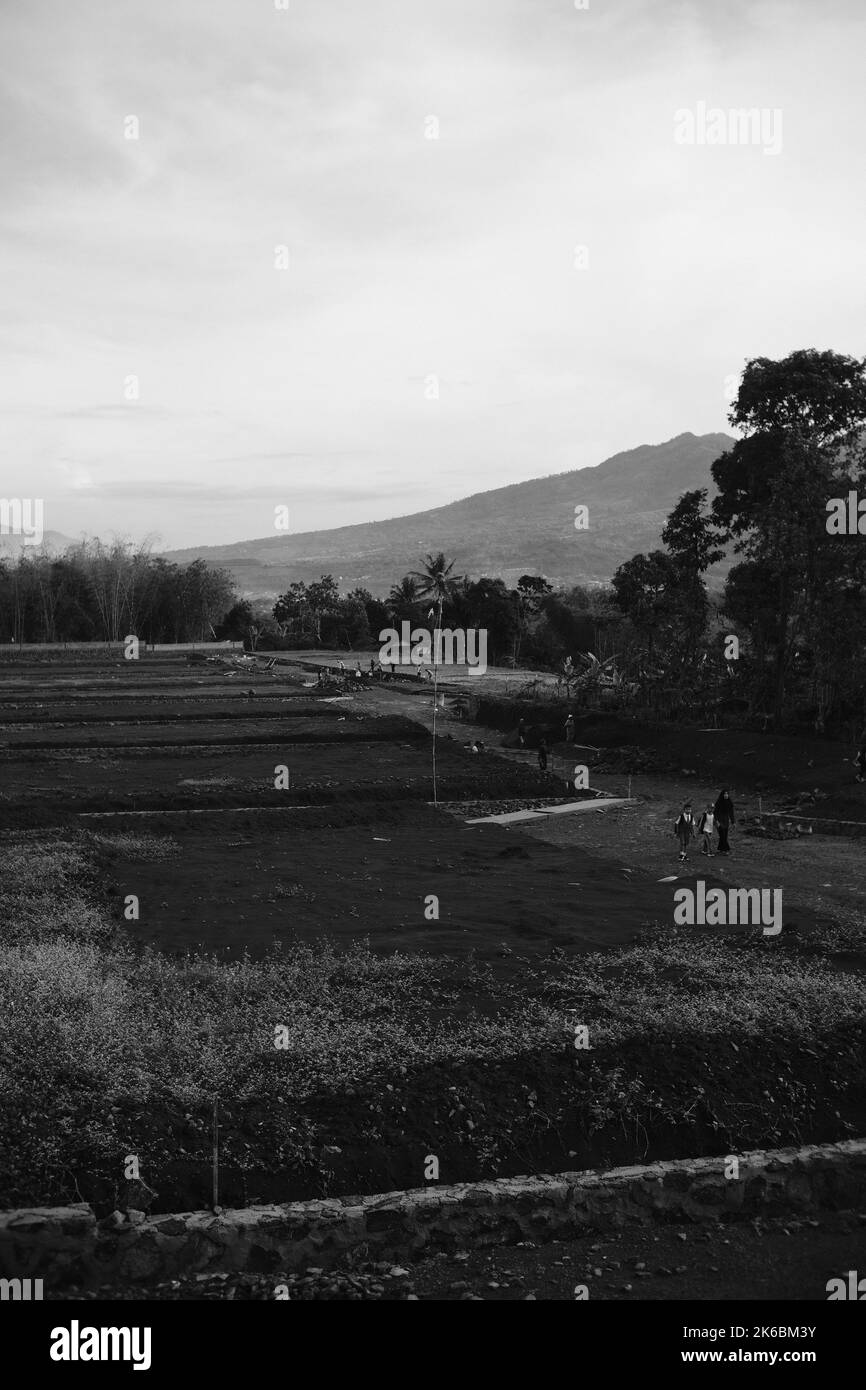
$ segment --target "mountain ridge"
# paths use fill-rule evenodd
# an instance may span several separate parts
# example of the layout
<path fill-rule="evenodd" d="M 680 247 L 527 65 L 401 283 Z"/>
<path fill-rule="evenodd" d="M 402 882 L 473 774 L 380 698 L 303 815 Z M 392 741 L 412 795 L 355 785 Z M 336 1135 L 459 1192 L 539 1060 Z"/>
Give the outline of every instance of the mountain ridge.
<path fill-rule="evenodd" d="M 712 496 L 711 463 L 735 441 L 729 434 L 684 432 L 665 442 L 623 450 L 596 465 L 509 484 L 470 495 L 421 512 L 323 530 L 283 534 L 212 546 L 196 546 L 164 552 L 167 559 L 183 563 L 198 557 L 231 570 L 242 593 L 251 599 L 277 597 L 294 579 L 309 582 L 324 573 L 333 573 L 343 592 L 360 585 L 380 595 L 422 562 L 424 554 L 441 550 L 456 561 L 455 572 L 499 576 L 512 586 L 523 572 L 544 574 L 553 584 L 606 583 L 618 565 L 635 553 L 658 547 L 664 520 L 683 492 L 705 486 Z M 589 529 L 574 530 L 574 506 L 589 507 Z"/>

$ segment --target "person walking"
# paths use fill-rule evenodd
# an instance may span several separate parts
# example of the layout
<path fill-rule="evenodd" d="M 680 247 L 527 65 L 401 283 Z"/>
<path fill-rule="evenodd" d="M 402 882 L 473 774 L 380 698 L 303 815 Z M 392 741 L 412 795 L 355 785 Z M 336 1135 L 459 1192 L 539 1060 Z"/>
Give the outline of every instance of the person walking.
<path fill-rule="evenodd" d="M 718 846 L 718 853 L 726 855 L 730 853 L 730 848 L 728 837 L 729 829 L 735 825 L 735 808 L 727 788 L 723 788 L 714 804 L 713 811 L 719 839 Z"/>
<path fill-rule="evenodd" d="M 698 824 L 698 833 L 702 838 L 702 846 L 701 853 L 710 857 L 714 857 L 714 851 L 712 847 L 712 840 L 715 822 L 714 813 L 709 803 L 700 817 Z"/>
<path fill-rule="evenodd" d="M 680 861 L 685 862 L 689 845 L 695 833 L 695 829 L 691 806 L 691 802 L 686 801 L 675 823 L 675 830 L 680 846 Z"/>
<path fill-rule="evenodd" d="M 566 741 L 569 743 L 573 743 L 575 734 L 575 721 L 572 713 L 569 713 L 565 722 L 565 729 Z"/>
<path fill-rule="evenodd" d="M 546 738 L 542 737 L 538 749 L 538 762 L 540 771 L 544 774 L 547 770 L 548 762 L 548 748 Z"/>

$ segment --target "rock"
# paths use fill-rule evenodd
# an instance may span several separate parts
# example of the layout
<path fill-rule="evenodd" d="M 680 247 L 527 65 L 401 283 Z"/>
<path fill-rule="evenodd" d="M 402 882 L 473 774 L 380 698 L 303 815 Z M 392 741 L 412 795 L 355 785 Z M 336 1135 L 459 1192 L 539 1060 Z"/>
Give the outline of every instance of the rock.
<path fill-rule="evenodd" d="M 145 1212 L 134 1208 L 127 1209 L 127 1217 L 130 1225 L 136 1226 L 142 1224 L 146 1221 L 147 1217 Z"/>
<path fill-rule="evenodd" d="M 388 1271 L 389 1276 L 393 1278 L 409 1277 L 409 1271 L 406 1269 L 398 1265 L 393 1265 Z"/>
<path fill-rule="evenodd" d="M 107 1230 L 116 1229 L 126 1224 L 125 1214 L 118 1210 L 114 1210 L 99 1223 L 100 1227 Z"/>
<path fill-rule="evenodd" d="M 522 1301 L 537 1301 L 536 1296 L 532 1293 L 528 1293 L 530 1294 L 525 1295 Z"/>
<path fill-rule="evenodd" d="M 462 1280 L 452 1283 L 449 1287 L 449 1292 L 456 1293 L 465 1291 L 469 1289 L 469 1285 L 467 1281 Z"/>

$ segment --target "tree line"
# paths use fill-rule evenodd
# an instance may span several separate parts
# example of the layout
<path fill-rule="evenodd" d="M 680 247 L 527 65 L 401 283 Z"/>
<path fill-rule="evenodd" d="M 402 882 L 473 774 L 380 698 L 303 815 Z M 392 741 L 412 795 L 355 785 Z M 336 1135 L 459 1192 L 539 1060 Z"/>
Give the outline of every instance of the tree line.
<path fill-rule="evenodd" d="M 120 641 L 130 633 L 147 642 L 182 642 L 214 640 L 225 614 L 237 597 L 231 574 L 198 560 L 180 566 L 120 540 L 108 545 L 94 539 L 69 548 L 62 556 L 30 555 L 23 548 L 15 560 L 0 560 L 0 631 L 5 641 L 37 643 L 104 641 Z"/>

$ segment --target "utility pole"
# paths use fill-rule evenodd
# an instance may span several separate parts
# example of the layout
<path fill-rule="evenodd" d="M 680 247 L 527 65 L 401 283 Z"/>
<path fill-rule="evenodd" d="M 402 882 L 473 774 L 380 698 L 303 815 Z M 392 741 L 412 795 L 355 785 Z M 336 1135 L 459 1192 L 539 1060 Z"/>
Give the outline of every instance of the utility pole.
<path fill-rule="evenodd" d="M 438 603 L 436 621 L 437 625 L 433 635 L 434 639 L 433 661 L 434 675 L 433 694 L 434 698 L 433 713 L 432 775 L 433 785 L 433 798 L 434 806 L 438 804 L 437 789 L 436 746 L 438 699 L 438 674 L 439 636 L 441 629 L 441 618 L 443 602 L 443 596 L 440 592 Z"/>

